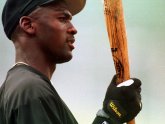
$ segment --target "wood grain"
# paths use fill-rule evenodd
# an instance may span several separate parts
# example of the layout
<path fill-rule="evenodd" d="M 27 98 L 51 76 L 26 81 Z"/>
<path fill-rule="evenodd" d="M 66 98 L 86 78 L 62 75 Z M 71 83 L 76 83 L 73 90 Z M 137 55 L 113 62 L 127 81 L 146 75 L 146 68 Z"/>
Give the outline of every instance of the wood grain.
<path fill-rule="evenodd" d="M 107 30 L 110 44 L 112 55 L 116 72 L 117 76 L 117 82 L 118 84 L 124 81 L 129 79 L 130 77 L 129 61 L 128 54 L 127 42 L 126 29 L 124 19 L 124 14 L 123 9 L 122 0 L 104 0 L 104 12 L 106 23 Z M 133 119 L 132 121 L 128 122 L 128 124 L 135 124 L 135 120 Z"/>

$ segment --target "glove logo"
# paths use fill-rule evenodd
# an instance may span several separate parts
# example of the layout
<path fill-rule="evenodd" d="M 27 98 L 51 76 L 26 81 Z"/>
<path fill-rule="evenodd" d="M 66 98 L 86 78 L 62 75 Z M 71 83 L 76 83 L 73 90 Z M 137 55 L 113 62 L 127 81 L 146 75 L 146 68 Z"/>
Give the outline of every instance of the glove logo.
<path fill-rule="evenodd" d="M 119 118 L 121 118 L 122 114 L 118 111 L 118 109 L 112 100 L 111 102 L 110 100 L 110 105 L 109 103 L 110 108 L 114 111 Z"/>

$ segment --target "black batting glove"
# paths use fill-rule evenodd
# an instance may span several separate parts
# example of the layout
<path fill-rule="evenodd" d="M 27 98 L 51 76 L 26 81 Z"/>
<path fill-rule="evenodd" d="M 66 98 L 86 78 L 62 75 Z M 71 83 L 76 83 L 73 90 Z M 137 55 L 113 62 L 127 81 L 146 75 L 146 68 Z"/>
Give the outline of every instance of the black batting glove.
<path fill-rule="evenodd" d="M 131 120 L 136 117 L 136 116 L 140 111 L 142 108 L 141 100 L 141 96 L 140 94 L 141 90 L 140 85 L 141 87 L 141 82 L 139 79 L 133 78 L 125 82 L 118 85 L 116 83 L 117 76 L 114 76 L 111 82 L 111 83 L 108 88 L 106 94 L 103 104 L 103 109 L 108 116 L 114 118 L 117 120 L 122 123 L 127 122 Z"/>

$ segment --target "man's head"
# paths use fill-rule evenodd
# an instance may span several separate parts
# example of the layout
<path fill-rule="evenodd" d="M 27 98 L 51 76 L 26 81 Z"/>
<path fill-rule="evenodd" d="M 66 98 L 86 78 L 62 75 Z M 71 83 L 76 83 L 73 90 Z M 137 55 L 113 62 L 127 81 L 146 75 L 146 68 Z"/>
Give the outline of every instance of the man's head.
<path fill-rule="evenodd" d="M 23 61 L 29 63 L 31 63 L 26 61 L 36 61 L 36 57 L 38 61 L 47 61 L 47 63 L 61 63 L 69 61 L 72 57 L 72 51 L 74 48 L 73 44 L 75 40 L 74 35 L 78 32 L 74 27 L 71 22 L 72 16 L 76 14 L 82 10 L 85 4 L 85 0 L 7 0 L 6 4 L 3 11 L 2 18 L 3 23 L 5 32 L 8 38 L 13 41 L 16 49 L 16 61 Z"/>
<path fill-rule="evenodd" d="M 86 1 L 87 0 L 7 0 L 7 1 L 3 10 L 2 17 L 2 21 L 4 28 L 4 30 L 8 38 L 11 39 L 11 36 L 13 32 L 18 24 L 21 17 L 29 14 L 33 11 L 39 6 L 41 6 L 45 4 L 49 4 L 51 2 L 59 1 L 63 1 L 65 2 L 67 6 L 69 11 L 70 11 L 72 15 L 74 15 L 81 11 L 85 5 Z"/>

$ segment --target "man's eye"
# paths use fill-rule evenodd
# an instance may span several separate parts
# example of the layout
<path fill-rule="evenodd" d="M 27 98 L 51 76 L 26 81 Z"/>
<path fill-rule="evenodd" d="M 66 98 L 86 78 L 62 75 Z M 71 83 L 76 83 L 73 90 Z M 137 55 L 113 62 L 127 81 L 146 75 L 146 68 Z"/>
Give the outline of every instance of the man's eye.
<path fill-rule="evenodd" d="M 62 22 L 66 23 L 68 20 L 66 17 L 59 17 L 59 20 Z"/>

